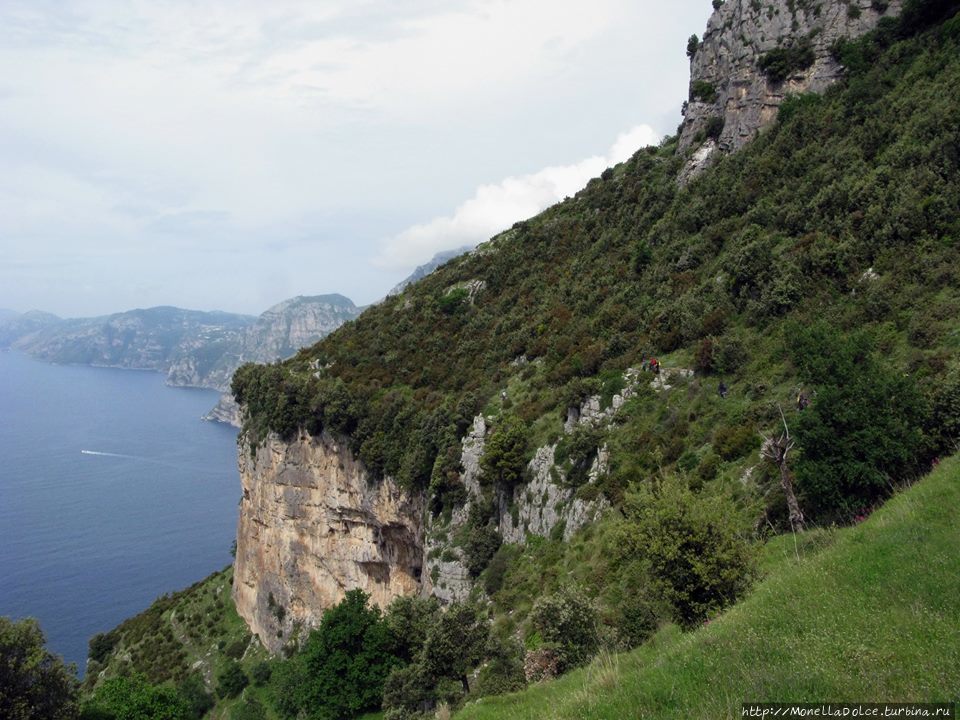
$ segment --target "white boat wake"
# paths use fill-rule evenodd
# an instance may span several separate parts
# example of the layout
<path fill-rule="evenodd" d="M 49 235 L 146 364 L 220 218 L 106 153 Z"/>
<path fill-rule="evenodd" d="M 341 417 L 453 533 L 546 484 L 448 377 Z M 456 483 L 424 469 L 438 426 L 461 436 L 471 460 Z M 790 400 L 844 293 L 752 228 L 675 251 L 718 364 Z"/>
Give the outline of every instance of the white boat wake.
<path fill-rule="evenodd" d="M 80 450 L 81 454 L 98 456 L 115 457 L 121 458 L 140 459 L 133 456 L 122 454 L 108 452 L 104 452 L 91 450 Z"/>

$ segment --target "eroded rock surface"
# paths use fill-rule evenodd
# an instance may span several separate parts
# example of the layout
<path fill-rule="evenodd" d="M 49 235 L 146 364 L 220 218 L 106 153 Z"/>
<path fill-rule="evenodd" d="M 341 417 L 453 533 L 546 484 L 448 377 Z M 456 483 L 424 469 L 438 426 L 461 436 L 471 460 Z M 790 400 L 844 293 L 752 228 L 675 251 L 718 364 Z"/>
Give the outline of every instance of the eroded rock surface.
<path fill-rule="evenodd" d="M 689 180 L 722 154 L 735 151 L 747 143 L 776 118 L 778 108 L 787 95 L 808 92 L 822 92 L 842 76 L 842 68 L 831 54 L 831 47 L 840 38 L 855 38 L 875 28 L 881 17 L 899 15 L 903 0 L 894 0 L 883 4 L 862 0 L 727 0 L 711 15 L 704 35 L 691 60 L 690 100 L 686 106 L 679 145 L 681 152 L 701 144 L 712 118 L 723 118 L 723 129 L 708 150 L 695 153 L 681 177 L 681 181 Z M 761 57 L 773 50 L 799 44 L 809 43 L 815 60 L 809 67 L 792 72 L 784 80 L 771 80 L 760 68 Z"/>
<path fill-rule="evenodd" d="M 394 597 L 419 593 L 423 558 L 422 501 L 400 490 L 391 479 L 374 481 L 345 445 L 326 433 L 318 437 L 303 436 L 288 443 L 271 436 L 255 453 L 241 443 L 239 461 L 242 489 L 233 593 L 238 612 L 270 651 L 278 652 L 299 629 L 317 626 L 324 610 L 339 602 L 348 590 L 359 588 L 370 594 L 373 603 L 384 608 Z"/>

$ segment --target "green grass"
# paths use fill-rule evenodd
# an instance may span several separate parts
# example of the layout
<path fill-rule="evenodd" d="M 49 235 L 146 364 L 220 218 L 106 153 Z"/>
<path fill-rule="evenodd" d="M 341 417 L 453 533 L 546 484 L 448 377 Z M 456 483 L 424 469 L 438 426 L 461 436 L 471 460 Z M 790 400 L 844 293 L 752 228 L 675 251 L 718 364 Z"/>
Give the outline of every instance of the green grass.
<path fill-rule="evenodd" d="M 892 499 L 861 525 L 838 530 L 815 530 L 794 540 L 790 535 L 774 539 L 765 549 L 762 565 L 768 575 L 745 600 L 697 631 L 682 633 L 674 626 L 666 626 L 645 646 L 624 655 L 603 655 L 586 668 L 519 693 L 472 702 L 455 717 L 464 720 L 499 718 L 735 718 L 744 701 L 794 702 L 833 701 L 960 701 L 960 459 L 959 455 L 943 462 L 930 476 Z"/>

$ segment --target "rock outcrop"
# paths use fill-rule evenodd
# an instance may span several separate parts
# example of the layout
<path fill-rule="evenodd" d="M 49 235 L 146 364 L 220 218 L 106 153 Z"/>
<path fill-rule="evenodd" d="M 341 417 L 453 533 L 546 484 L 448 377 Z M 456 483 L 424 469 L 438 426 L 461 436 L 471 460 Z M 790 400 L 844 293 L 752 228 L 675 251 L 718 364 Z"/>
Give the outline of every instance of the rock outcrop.
<path fill-rule="evenodd" d="M 304 630 L 318 625 L 324 610 L 338 602 L 352 588 L 364 589 L 381 608 L 400 595 L 434 596 L 445 603 L 465 599 L 475 588 L 463 547 L 473 505 L 496 491 L 481 484 L 481 462 L 493 419 L 478 414 L 462 442 L 460 461 L 466 502 L 446 514 L 435 516 L 425 510 L 425 498 L 402 491 L 390 478 L 375 481 L 342 440 L 327 433 L 314 437 L 303 435 L 287 443 L 272 435 L 253 452 L 242 434 L 238 461 L 243 491 L 237 537 L 234 595 L 238 612 L 269 649 L 276 652 Z M 596 519 L 609 507 L 599 492 L 586 493 L 590 500 L 567 482 L 565 465 L 556 461 L 557 440 L 539 448 L 527 466 L 528 480 L 507 493 L 494 494 L 496 529 L 505 543 L 524 544 L 532 535 L 569 540 L 578 530 Z M 571 412 L 564 433 L 575 433 L 579 427 L 603 428 L 651 376 L 631 368 L 625 375 L 623 389 L 604 402 L 599 395 L 587 398 Z M 609 456 L 605 446 L 598 447 L 584 480 L 587 486 L 597 483 L 608 472 Z M 688 370 L 675 375 L 687 378 Z"/>
<path fill-rule="evenodd" d="M 302 631 L 319 624 L 323 610 L 339 602 L 348 590 L 359 588 L 369 593 L 373 603 L 384 607 L 396 596 L 420 593 L 423 556 L 422 500 L 400 490 L 392 480 L 374 481 L 343 443 L 326 433 L 318 437 L 303 436 L 287 443 L 272 436 L 253 453 L 248 445 L 240 443 L 239 461 L 242 489 L 239 517 L 233 594 L 238 612 L 270 651 L 277 652 Z"/>
<path fill-rule="evenodd" d="M 842 75 L 842 68 L 831 54 L 831 48 L 840 38 L 854 38 L 874 29 L 882 16 L 900 14 L 902 0 L 879 3 L 863 0 L 727 0 L 718 7 L 709 20 L 706 31 L 691 58 L 690 100 L 685 107 L 679 145 L 681 152 L 702 144 L 712 123 L 717 140 L 693 156 L 680 181 L 689 180 L 721 154 L 736 151 L 776 118 L 779 106 L 787 95 L 808 92 L 822 92 Z M 772 78 L 761 69 L 761 59 L 772 50 L 809 46 L 811 64 L 788 71 L 783 79 Z"/>
<path fill-rule="evenodd" d="M 240 407 L 231 393 L 222 393 L 217 404 L 207 413 L 202 418 L 204 421 L 217 422 L 235 427 L 240 428 L 242 424 L 241 411 Z"/>

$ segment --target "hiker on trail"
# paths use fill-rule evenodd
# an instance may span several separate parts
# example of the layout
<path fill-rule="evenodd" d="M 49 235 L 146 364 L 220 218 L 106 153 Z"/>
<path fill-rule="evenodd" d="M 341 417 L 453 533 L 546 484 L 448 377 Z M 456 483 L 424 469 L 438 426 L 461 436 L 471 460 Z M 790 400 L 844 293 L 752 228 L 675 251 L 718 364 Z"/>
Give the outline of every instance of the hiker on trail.
<path fill-rule="evenodd" d="M 650 370 L 655 374 L 659 374 L 660 370 L 660 362 L 655 358 L 650 359 Z"/>
<path fill-rule="evenodd" d="M 718 393 L 721 398 L 725 399 L 728 394 L 728 388 L 725 383 L 721 379 L 718 389 Z"/>
<path fill-rule="evenodd" d="M 644 357 L 641 364 L 641 370 L 646 373 L 649 369 L 649 363 L 648 358 Z"/>
<path fill-rule="evenodd" d="M 797 400 L 797 407 L 799 411 L 803 411 L 809 406 L 810 402 L 810 398 L 805 392 L 801 390 L 798 395 Z"/>

